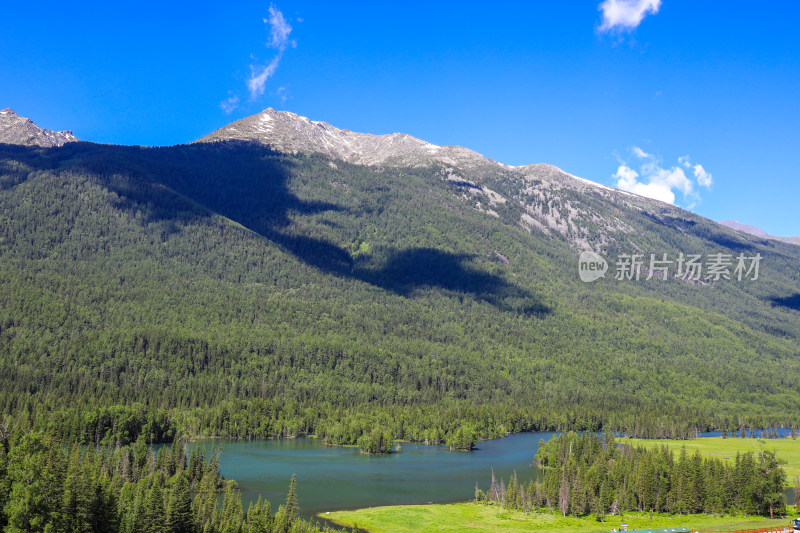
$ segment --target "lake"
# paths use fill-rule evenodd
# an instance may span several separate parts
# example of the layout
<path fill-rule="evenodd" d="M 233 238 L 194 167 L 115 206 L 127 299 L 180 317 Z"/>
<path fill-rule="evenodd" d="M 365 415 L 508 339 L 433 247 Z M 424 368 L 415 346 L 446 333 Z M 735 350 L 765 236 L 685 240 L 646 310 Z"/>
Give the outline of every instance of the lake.
<path fill-rule="evenodd" d="M 446 446 L 428 446 L 420 444 L 402 444 L 402 452 L 385 455 L 363 455 L 357 448 L 324 446 L 319 440 L 305 438 L 274 440 L 242 441 L 216 440 L 222 447 L 220 471 L 228 479 L 234 479 L 239 483 L 245 507 L 260 494 L 271 501 L 274 512 L 285 500 L 291 476 L 295 473 L 301 514 L 307 517 L 324 511 L 402 504 L 443 503 L 473 499 L 476 481 L 483 490 L 488 489 L 493 468 L 498 480 L 502 477 L 506 482 L 516 469 L 519 482 L 527 482 L 539 473 L 531 465 L 541 439 L 548 440 L 556 433 L 542 432 L 516 434 L 500 439 L 477 442 L 478 449 L 471 452 L 450 452 Z M 195 444 L 211 448 L 211 443 L 206 441 Z"/>
<path fill-rule="evenodd" d="M 498 479 L 508 480 L 515 470 L 519 481 L 525 483 L 540 476 L 540 471 L 531 465 L 541 439 L 548 440 L 558 433 L 548 432 L 512 434 L 507 438 L 477 442 L 478 449 L 471 452 L 451 452 L 447 447 L 418 444 L 402 444 L 402 451 L 388 455 L 364 455 L 356 447 L 332 447 L 323 445 L 319 440 L 303 438 L 291 439 L 239 441 L 215 440 L 222 448 L 220 467 L 222 475 L 239 483 L 245 508 L 260 495 L 270 500 L 274 512 L 285 500 L 291 476 L 295 474 L 301 514 L 306 518 L 327 511 L 404 504 L 446 503 L 473 499 L 476 481 L 484 491 L 489 488 L 492 470 Z M 201 441 L 191 446 L 212 447 L 212 441 Z M 793 489 L 787 489 L 787 502 L 793 502 Z M 700 436 L 718 436 L 720 432 L 710 432 Z"/>

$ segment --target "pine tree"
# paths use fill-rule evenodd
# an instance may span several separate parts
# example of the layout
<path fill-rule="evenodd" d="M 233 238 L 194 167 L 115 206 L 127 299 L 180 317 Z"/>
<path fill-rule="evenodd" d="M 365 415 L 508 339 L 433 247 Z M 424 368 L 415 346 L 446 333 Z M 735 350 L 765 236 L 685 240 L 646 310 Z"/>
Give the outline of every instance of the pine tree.
<path fill-rule="evenodd" d="M 762 514 L 769 513 L 770 518 L 774 518 L 775 513 L 782 515 L 785 510 L 785 496 L 784 494 L 786 474 L 780 466 L 781 462 L 777 458 L 774 452 L 763 450 L 759 454 L 757 494 L 758 501 Z"/>
<path fill-rule="evenodd" d="M 53 493 L 58 485 L 56 472 L 58 467 L 48 461 L 47 450 L 48 444 L 40 434 L 25 434 L 9 454 L 7 474 L 11 483 L 8 498 L 3 510 L 8 519 L 7 531 L 40 531 L 57 527 L 52 521 L 54 507 L 59 501 Z M 58 452 L 63 456 L 63 452 Z"/>
<path fill-rule="evenodd" d="M 194 518 L 192 512 L 191 505 L 192 501 L 186 474 L 182 473 L 177 478 L 176 483 L 169 500 L 169 504 L 167 510 L 167 528 L 170 533 L 190 533 L 194 531 Z"/>
<path fill-rule="evenodd" d="M 146 497 L 144 515 L 142 523 L 142 530 L 151 533 L 167 533 L 167 517 L 164 503 L 163 492 L 161 488 L 161 483 L 159 479 L 155 479 Z"/>
<path fill-rule="evenodd" d="M 115 489 L 106 473 L 102 469 L 102 465 L 98 464 L 94 473 L 91 485 L 89 504 L 88 523 L 88 530 L 97 533 L 110 533 L 119 531 L 119 519 L 118 500 Z"/>
<path fill-rule="evenodd" d="M 505 503 L 507 507 L 511 508 L 515 508 L 515 504 L 517 495 L 516 476 L 510 478 L 508 486 L 506 490 L 506 494 Z"/>
<path fill-rule="evenodd" d="M 234 481 L 229 481 L 226 487 L 223 503 L 223 509 L 218 528 L 221 533 L 240 533 L 243 522 L 243 515 L 241 497 L 240 491 L 236 490 Z"/>
<path fill-rule="evenodd" d="M 273 518 L 271 514 L 271 506 L 269 501 L 264 499 L 259 495 L 257 502 L 250 504 L 245 519 L 249 533 L 271 533 L 273 526 Z"/>
<path fill-rule="evenodd" d="M 65 481 L 63 487 L 59 517 L 60 527 L 65 531 L 82 531 L 88 528 L 88 484 L 83 475 L 79 448 L 75 447 L 70 452 L 68 458 L 68 464 Z"/>
<path fill-rule="evenodd" d="M 606 512 L 607 507 L 606 507 L 609 496 L 608 484 L 605 481 L 601 484 L 598 496 L 593 500 L 592 511 L 599 521 L 603 522 Z"/>
<path fill-rule="evenodd" d="M 297 512 L 299 508 L 296 493 L 296 481 L 295 476 L 293 473 L 290 483 L 289 494 L 288 492 L 285 510 L 288 524 L 291 526 L 294 522 Z"/>
<path fill-rule="evenodd" d="M 216 474 L 207 472 L 200 481 L 199 486 L 199 494 L 194 498 L 193 506 L 195 521 L 201 529 L 205 529 L 209 526 L 214 527 L 217 522 L 217 517 L 218 513 L 216 495 Z"/>
<path fill-rule="evenodd" d="M 289 521 L 287 515 L 286 511 L 283 505 L 280 505 L 276 513 L 274 518 L 273 533 L 286 533 L 290 530 L 291 526 Z"/>
<path fill-rule="evenodd" d="M 559 491 L 559 510 L 562 512 L 562 516 L 566 516 L 569 511 L 570 507 L 569 496 L 570 493 L 568 479 L 567 481 L 566 473 L 562 473 Z"/>

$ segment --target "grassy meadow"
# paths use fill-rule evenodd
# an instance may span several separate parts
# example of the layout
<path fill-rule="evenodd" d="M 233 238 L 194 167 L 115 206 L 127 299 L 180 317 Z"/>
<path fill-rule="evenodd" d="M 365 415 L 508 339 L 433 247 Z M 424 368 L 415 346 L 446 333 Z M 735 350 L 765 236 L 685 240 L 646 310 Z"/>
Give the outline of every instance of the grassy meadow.
<path fill-rule="evenodd" d="M 437 532 L 463 532 L 490 531 L 504 533 L 531 531 L 562 533 L 584 532 L 589 533 L 610 532 L 612 528 L 619 530 L 621 523 L 627 523 L 629 530 L 686 526 L 692 529 L 700 529 L 708 531 L 731 531 L 742 529 L 789 525 L 789 518 L 772 520 L 759 517 L 696 515 L 688 516 L 630 513 L 624 516 L 606 517 L 603 523 L 592 517 L 564 517 L 559 513 L 525 513 L 518 511 L 500 510 L 500 506 L 466 502 L 462 503 L 375 507 L 364 509 L 332 512 L 319 516 L 346 527 L 358 526 L 360 530 L 372 533 Z"/>
<path fill-rule="evenodd" d="M 680 453 L 681 448 L 685 445 L 688 453 L 693 454 L 695 450 L 699 450 L 701 454 L 734 462 L 737 452 L 757 452 L 762 448 L 776 451 L 778 458 L 787 462 L 783 466 L 787 473 L 787 480 L 789 485 L 793 485 L 795 476 L 800 477 L 800 440 L 788 438 L 774 439 L 734 438 L 709 437 L 691 440 L 649 439 L 618 439 L 622 443 L 652 447 L 665 445 L 673 449 L 676 454 Z"/>

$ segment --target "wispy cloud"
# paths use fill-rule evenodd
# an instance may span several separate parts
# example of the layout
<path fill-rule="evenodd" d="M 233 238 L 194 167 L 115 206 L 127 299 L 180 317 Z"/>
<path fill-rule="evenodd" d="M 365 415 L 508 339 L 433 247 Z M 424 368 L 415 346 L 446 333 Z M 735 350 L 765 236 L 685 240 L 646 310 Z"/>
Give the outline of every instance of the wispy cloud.
<path fill-rule="evenodd" d="M 280 86 L 276 91 L 276 95 L 281 98 L 282 103 L 283 102 L 287 102 L 286 101 L 288 97 L 288 91 L 287 87 L 283 86 Z"/>
<path fill-rule="evenodd" d="M 635 146 L 630 149 L 632 161 L 620 159 L 618 169 L 612 176 L 617 188 L 668 203 L 676 204 L 676 192 L 681 194 L 683 200 L 689 202 L 688 208 L 692 208 L 699 202 L 700 197 L 695 185 L 708 188 L 713 183 L 711 174 L 706 171 L 700 164 L 692 165 L 689 156 L 678 157 L 678 165 L 664 167 L 658 157 Z M 694 181 L 687 175 L 684 169 L 692 170 Z"/>
<path fill-rule="evenodd" d="M 712 174 L 706 171 L 701 164 L 692 165 L 692 164 L 688 155 L 687 156 L 683 156 L 678 159 L 679 162 L 684 168 L 691 169 L 699 185 L 708 187 L 713 183 Z"/>
<path fill-rule="evenodd" d="M 250 66 L 251 70 L 251 77 L 246 81 L 251 100 L 255 100 L 264 93 L 267 80 L 275 73 L 279 64 L 281 57 L 280 53 L 270 61 L 270 63 L 262 67 Z"/>
<path fill-rule="evenodd" d="M 239 103 L 239 97 L 235 95 L 231 95 L 225 100 L 220 103 L 220 106 L 225 113 L 229 114 L 237 108 Z"/>
<path fill-rule="evenodd" d="M 250 101 L 254 101 L 259 97 L 264 94 L 268 80 L 274 75 L 287 48 L 296 46 L 296 42 L 290 38 L 292 28 L 280 10 L 274 5 L 270 5 L 268 12 L 269 16 L 263 20 L 269 29 L 269 39 L 266 43 L 267 47 L 276 50 L 275 54 L 267 64 L 250 63 L 250 75 L 246 82 L 246 86 L 249 93 Z M 239 95 L 231 95 L 219 105 L 228 114 L 237 109 L 240 103 Z M 285 100 L 285 87 L 280 97 Z"/>
<path fill-rule="evenodd" d="M 268 25 L 270 29 L 270 39 L 266 46 L 276 49 L 277 53 L 267 65 L 250 65 L 251 75 L 247 82 L 247 86 L 250 93 L 251 100 L 255 100 L 259 96 L 264 93 L 267 80 L 274 74 L 278 67 L 284 52 L 290 45 L 294 46 L 295 42 L 290 40 L 290 36 L 292 28 L 286 20 L 281 11 L 273 5 L 270 5 L 268 19 L 264 19 L 264 23 Z"/>
<path fill-rule="evenodd" d="M 646 15 L 658 13 L 661 5 L 661 0 L 605 0 L 600 4 L 598 9 L 602 12 L 602 23 L 600 27 L 600 31 L 609 31 L 616 30 L 631 31 L 638 27 Z"/>
<path fill-rule="evenodd" d="M 270 5 L 269 10 L 269 18 L 262 21 L 270 26 L 270 41 L 267 45 L 283 52 L 289 44 L 293 42 L 289 38 L 292 28 L 285 19 L 281 11 L 277 9 L 274 5 Z"/>

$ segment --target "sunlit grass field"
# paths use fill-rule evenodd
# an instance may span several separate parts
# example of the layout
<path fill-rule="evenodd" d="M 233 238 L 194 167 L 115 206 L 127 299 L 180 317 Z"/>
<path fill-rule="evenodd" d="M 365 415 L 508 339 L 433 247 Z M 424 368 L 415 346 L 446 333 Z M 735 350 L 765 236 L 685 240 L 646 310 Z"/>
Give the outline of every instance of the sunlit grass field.
<path fill-rule="evenodd" d="M 737 438 L 708 437 L 691 440 L 641 439 L 619 439 L 619 442 L 650 447 L 665 445 L 673 449 L 677 455 L 683 446 L 687 447 L 687 452 L 691 454 L 698 450 L 704 455 L 734 461 L 737 452 L 757 452 L 762 448 L 776 451 L 778 458 L 787 462 L 783 466 L 787 473 L 787 482 L 793 486 L 795 476 L 800 476 L 800 439 L 796 440 L 791 438 L 771 439 Z"/>
<path fill-rule="evenodd" d="M 612 528 L 619 530 L 621 523 L 628 523 L 628 530 L 685 526 L 693 529 L 720 531 L 765 527 L 775 527 L 789 524 L 789 518 L 772 520 L 761 517 L 740 517 L 700 515 L 686 516 L 633 513 L 624 516 L 606 517 L 603 523 L 592 517 L 562 517 L 560 513 L 526 513 L 504 509 L 501 514 L 499 506 L 468 502 L 463 503 L 376 507 L 356 510 L 332 512 L 321 517 L 346 527 L 358 526 L 360 530 L 372 533 L 435 532 L 474 532 L 478 531 L 509 532 L 534 531 L 559 533 L 578 532 L 593 533 L 610 532 Z"/>

